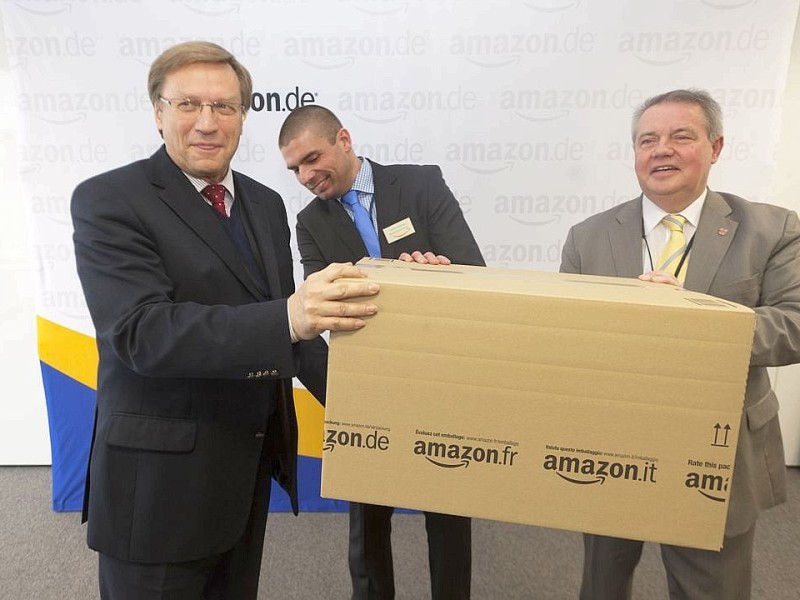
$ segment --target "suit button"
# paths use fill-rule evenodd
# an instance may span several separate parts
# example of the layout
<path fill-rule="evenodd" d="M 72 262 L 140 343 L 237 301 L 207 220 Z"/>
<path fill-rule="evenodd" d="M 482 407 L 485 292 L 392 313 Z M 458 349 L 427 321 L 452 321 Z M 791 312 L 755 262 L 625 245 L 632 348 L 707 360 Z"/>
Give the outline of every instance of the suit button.
<path fill-rule="evenodd" d="M 264 432 L 258 432 L 255 434 L 255 438 L 258 439 L 266 437 Z"/>

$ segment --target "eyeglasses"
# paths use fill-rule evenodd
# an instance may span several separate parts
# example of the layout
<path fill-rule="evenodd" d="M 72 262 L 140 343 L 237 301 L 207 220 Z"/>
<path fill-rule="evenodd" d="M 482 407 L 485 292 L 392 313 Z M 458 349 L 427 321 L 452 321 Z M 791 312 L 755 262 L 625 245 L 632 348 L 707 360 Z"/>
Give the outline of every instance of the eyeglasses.
<path fill-rule="evenodd" d="M 193 98 L 173 98 L 169 99 L 159 96 L 159 100 L 173 107 L 180 112 L 186 114 L 193 114 L 202 112 L 203 107 L 208 106 L 215 115 L 229 117 L 244 111 L 245 105 L 219 101 L 205 103 Z"/>

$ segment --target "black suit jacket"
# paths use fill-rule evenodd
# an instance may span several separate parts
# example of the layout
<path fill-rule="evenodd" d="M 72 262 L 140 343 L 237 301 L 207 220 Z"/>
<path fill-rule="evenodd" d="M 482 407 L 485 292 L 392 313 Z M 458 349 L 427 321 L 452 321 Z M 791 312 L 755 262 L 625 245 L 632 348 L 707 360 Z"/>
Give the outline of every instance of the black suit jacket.
<path fill-rule="evenodd" d="M 297 430 L 290 379 L 297 373 L 316 398 L 324 399 L 327 347 L 321 339 L 291 345 L 286 299 L 294 290 L 286 211 L 279 194 L 245 176 L 234 172 L 235 200 L 247 224 L 249 240 L 269 288 L 270 299 L 260 290 L 221 223 L 163 148 L 149 158 L 90 179 L 76 187 L 71 205 L 78 272 L 96 331 L 99 359 L 96 420 L 85 503 L 90 547 L 123 560 L 146 562 L 188 561 L 225 551 L 240 538 L 250 510 L 262 444 L 273 444 L 281 459 L 275 477 L 289 493 L 296 512 L 296 460 Z M 264 439 L 270 410 L 277 407 L 270 430 L 278 431 L 276 439 Z"/>
<path fill-rule="evenodd" d="M 384 258 L 397 258 L 402 252 L 429 251 L 447 256 L 456 264 L 485 265 L 480 250 L 456 200 L 446 184 L 438 166 L 400 165 L 384 166 L 371 161 L 375 190 L 374 195 L 381 253 Z M 352 220 L 338 201 L 316 198 L 298 214 L 296 231 L 305 277 L 324 268 L 332 262 L 356 262 L 369 254 Z M 411 220 L 416 232 L 390 244 L 386 238 L 383 229 L 407 218 Z"/>

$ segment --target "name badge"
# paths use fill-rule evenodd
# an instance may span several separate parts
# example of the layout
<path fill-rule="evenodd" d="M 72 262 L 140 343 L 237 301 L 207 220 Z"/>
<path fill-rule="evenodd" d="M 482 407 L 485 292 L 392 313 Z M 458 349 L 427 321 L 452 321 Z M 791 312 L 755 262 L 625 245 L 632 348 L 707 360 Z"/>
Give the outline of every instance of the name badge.
<path fill-rule="evenodd" d="M 410 219 L 408 217 L 400 221 L 383 229 L 384 234 L 389 244 L 393 243 L 410 235 L 416 232 Z"/>

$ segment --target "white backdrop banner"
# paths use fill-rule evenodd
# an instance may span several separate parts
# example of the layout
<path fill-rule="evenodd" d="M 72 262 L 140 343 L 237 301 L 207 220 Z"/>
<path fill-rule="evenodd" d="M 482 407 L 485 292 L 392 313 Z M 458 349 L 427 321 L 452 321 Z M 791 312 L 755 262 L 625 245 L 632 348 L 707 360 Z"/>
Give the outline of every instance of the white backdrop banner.
<path fill-rule="evenodd" d="M 146 75 L 153 58 L 176 42 L 194 39 L 212 40 L 231 50 L 254 74 L 254 96 L 234 167 L 277 190 L 285 199 L 290 222 L 311 197 L 284 167 L 275 140 L 286 111 L 314 102 L 336 111 L 351 133 L 358 153 L 380 162 L 437 163 L 442 167 L 490 266 L 557 271 L 562 241 L 571 224 L 638 195 L 630 137 L 630 113 L 645 97 L 678 87 L 705 87 L 721 102 L 725 117 L 726 145 L 709 186 L 755 200 L 787 205 L 773 190 L 781 108 L 799 0 L 682 0 L 656 3 L 619 0 L 237 0 L 3 0 L 2 11 L 9 68 L 16 88 L 19 175 L 31 227 L 38 280 L 36 305 L 55 466 L 57 453 L 81 453 L 81 447 L 55 448 L 54 415 L 65 411 L 60 389 L 74 385 L 74 402 L 91 410 L 93 379 L 92 329 L 75 271 L 68 206 L 73 186 L 91 175 L 149 156 L 160 144 L 146 90 Z M 65 486 L 68 499 L 55 505 L 72 508 L 81 491 L 75 483 Z M 87 436 L 80 426 L 69 435 Z"/>

